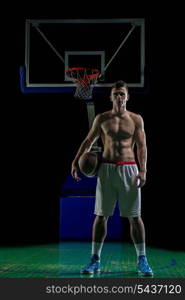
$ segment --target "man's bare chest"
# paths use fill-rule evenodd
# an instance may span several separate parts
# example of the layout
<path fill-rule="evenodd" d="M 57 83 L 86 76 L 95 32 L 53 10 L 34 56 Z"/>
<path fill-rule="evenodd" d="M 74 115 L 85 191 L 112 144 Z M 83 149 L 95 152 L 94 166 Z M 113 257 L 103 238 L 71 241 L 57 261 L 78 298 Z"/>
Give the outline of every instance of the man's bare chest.
<path fill-rule="evenodd" d="M 132 137 L 134 134 L 135 129 L 135 125 L 132 119 L 130 118 L 111 118 L 113 119 L 106 120 L 102 125 L 102 129 L 105 135 L 105 136 L 110 137 L 116 139 L 126 139 Z"/>

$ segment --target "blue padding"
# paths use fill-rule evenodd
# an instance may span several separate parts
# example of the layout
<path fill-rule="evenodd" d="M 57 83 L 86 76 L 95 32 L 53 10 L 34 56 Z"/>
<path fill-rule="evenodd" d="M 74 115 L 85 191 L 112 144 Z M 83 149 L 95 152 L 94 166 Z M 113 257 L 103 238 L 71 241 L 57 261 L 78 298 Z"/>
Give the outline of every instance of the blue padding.
<path fill-rule="evenodd" d="M 95 197 L 61 197 L 60 200 L 60 228 L 59 232 L 60 236 L 60 239 L 92 239 L 92 227 L 94 219 L 94 207 Z M 109 218 L 108 223 L 108 228 L 107 239 L 121 239 L 123 235 L 123 228 L 122 219 L 119 215 L 119 210 L 117 205 L 113 216 Z"/>
<path fill-rule="evenodd" d="M 80 174 L 80 176 L 81 180 L 79 181 L 78 182 L 73 179 L 71 175 L 68 176 L 65 180 L 62 186 L 62 196 L 94 196 L 96 187 L 97 177 L 87 177 L 82 174 Z"/>
<path fill-rule="evenodd" d="M 88 238 L 91 236 L 92 228 L 91 228 L 93 221 L 94 217 L 93 213 L 94 205 L 94 197 L 62 197 L 60 200 L 60 238 L 67 238 L 71 239 L 80 238 Z"/>
<path fill-rule="evenodd" d="M 42 87 L 28 87 L 26 86 L 25 75 L 25 68 L 26 67 L 22 66 L 20 68 L 20 89 L 22 93 L 75 93 L 75 91 L 76 87 Z"/>

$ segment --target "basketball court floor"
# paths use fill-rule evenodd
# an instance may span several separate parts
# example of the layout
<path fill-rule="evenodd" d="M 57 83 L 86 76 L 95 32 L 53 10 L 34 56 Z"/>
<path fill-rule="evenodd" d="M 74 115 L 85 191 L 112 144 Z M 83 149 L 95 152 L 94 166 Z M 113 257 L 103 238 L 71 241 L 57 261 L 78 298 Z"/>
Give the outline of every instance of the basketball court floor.
<path fill-rule="evenodd" d="M 138 276 L 136 272 L 136 256 L 133 244 L 116 242 L 106 242 L 102 251 L 102 266 L 100 274 L 90 275 L 84 275 L 80 274 L 80 269 L 89 262 L 89 260 L 91 249 L 91 242 L 62 241 L 62 242 L 54 244 L 11 247 L 0 247 L 0 278 L 83 278 L 96 277 L 105 278 L 137 278 Z M 162 249 L 150 247 L 147 247 L 147 252 L 148 260 L 154 272 L 154 278 L 185 278 L 185 252 Z"/>

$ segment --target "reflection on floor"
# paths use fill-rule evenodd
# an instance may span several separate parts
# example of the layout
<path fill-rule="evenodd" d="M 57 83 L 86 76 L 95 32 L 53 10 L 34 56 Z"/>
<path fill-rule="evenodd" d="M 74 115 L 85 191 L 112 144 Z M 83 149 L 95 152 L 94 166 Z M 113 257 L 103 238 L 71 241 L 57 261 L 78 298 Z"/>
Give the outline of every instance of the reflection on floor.
<path fill-rule="evenodd" d="M 68 242 L 65 241 L 57 244 L 53 244 L 21 247 L 0 247 L 0 278 L 83 278 L 89 278 L 90 275 L 80 275 L 80 269 L 89 262 L 91 247 L 91 243 L 87 242 Z M 127 244 L 116 242 L 106 242 L 103 247 L 101 264 L 102 266 L 100 275 L 93 275 L 93 277 L 110 278 L 137 278 L 138 276 L 136 272 L 136 256 L 133 244 Z M 164 249 L 153 248 L 147 247 L 147 255 L 149 263 L 154 272 L 154 278 L 185 278 L 185 252 L 176 251 L 172 251 Z"/>

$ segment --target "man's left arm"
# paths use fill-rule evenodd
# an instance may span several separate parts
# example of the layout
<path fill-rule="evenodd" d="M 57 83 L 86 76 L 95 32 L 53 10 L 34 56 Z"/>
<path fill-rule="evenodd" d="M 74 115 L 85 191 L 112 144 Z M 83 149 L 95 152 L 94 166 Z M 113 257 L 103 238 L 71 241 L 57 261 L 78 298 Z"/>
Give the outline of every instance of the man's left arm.
<path fill-rule="evenodd" d="M 144 128 L 144 123 L 142 118 L 139 114 L 137 117 L 135 133 L 135 138 L 137 149 L 137 157 L 139 164 L 139 173 L 137 177 L 137 178 L 140 181 L 138 187 L 143 187 L 146 181 L 147 163 L 147 153 L 146 136 Z"/>

